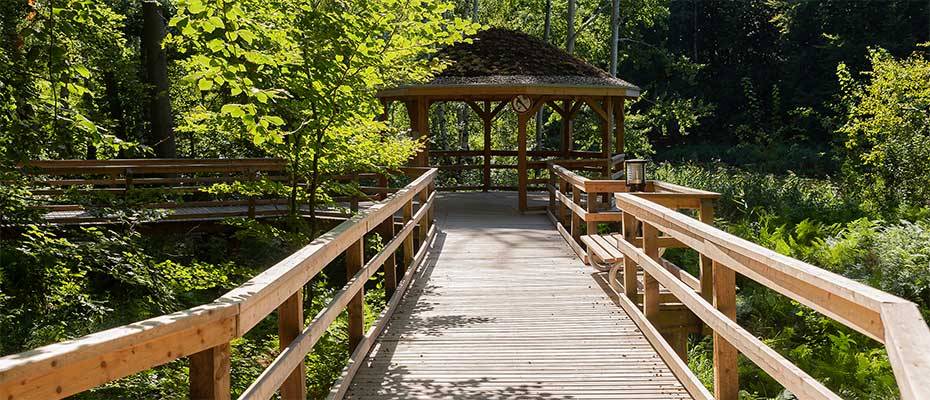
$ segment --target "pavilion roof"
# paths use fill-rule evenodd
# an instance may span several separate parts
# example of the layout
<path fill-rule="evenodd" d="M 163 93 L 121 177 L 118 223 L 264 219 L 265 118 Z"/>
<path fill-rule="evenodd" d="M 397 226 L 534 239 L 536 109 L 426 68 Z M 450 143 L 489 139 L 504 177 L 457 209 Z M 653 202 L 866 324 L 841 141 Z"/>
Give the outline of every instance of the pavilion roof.
<path fill-rule="evenodd" d="M 500 28 L 491 28 L 472 35 L 466 40 L 440 50 L 436 56 L 448 62 L 448 66 L 432 80 L 424 84 L 404 86 L 383 91 L 384 96 L 420 94 L 436 94 L 446 89 L 459 92 L 466 89 L 481 93 L 505 93 L 508 89 L 514 94 L 545 94 L 549 92 L 562 94 L 638 96 L 640 91 L 638 87 L 624 80 L 612 77 L 606 72 L 548 43 L 522 32 Z"/>

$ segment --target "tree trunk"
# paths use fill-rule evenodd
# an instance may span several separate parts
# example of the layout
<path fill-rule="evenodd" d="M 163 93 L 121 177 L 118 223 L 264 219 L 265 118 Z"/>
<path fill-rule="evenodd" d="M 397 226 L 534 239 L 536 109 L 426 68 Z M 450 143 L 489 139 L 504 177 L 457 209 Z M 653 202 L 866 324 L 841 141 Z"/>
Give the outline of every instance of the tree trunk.
<path fill-rule="evenodd" d="M 575 30 L 574 23 L 576 11 L 576 0 L 569 0 L 568 3 L 567 26 L 566 45 L 566 53 L 573 54 L 575 42 Z"/>
<path fill-rule="evenodd" d="M 478 20 L 479 0 L 473 0 L 472 7 L 472 20 L 473 22 L 477 22 Z"/>
<path fill-rule="evenodd" d="M 545 137 L 544 132 L 545 108 L 541 107 L 536 116 L 536 143 L 537 141 L 536 149 L 541 151 L 544 147 Z M 545 12 L 544 33 L 543 40 L 549 44 L 551 35 L 551 20 L 552 0 L 546 0 Z"/>
<path fill-rule="evenodd" d="M 158 158 L 176 158 L 177 154 L 169 94 L 169 86 L 167 72 L 167 56 L 162 46 L 162 42 L 166 34 L 166 28 L 160 5 L 157 1 L 144 1 L 142 5 L 143 15 L 143 26 L 141 40 L 142 54 L 146 79 L 146 83 L 149 87 L 150 101 L 149 109 L 150 135 L 147 141 L 152 145 Z"/>
<path fill-rule="evenodd" d="M 617 77 L 618 71 L 618 55 L 619 33 L 619 22 L 620 0 L 612 0 L 611 25 L 610 64 L 610 72 L 612 77 Z"/>

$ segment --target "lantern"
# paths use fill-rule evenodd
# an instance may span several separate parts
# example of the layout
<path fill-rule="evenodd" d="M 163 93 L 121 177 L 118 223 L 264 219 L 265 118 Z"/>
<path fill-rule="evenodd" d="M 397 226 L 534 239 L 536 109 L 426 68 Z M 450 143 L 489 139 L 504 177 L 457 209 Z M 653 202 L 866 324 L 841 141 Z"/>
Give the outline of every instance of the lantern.
<path fill-rule="evenodd" d="M 632 159 L 625 161 L 626 184 L 631 192 L 636 192 L 645 191 L 646 182 L 645 169 L 647 161 L 643 159 Z"/>

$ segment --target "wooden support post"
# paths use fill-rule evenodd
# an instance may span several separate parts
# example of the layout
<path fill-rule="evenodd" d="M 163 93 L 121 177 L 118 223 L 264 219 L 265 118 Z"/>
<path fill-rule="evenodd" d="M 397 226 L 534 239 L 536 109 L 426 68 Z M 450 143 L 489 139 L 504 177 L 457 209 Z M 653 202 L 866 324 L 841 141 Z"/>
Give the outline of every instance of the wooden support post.
<path fill-rule="evenodd" d="M 615 131 L 615 154 L 623 154 L 625 151 L 625 109 L 624 107 L 625 99 L 620 97 L 614 100 Z"/>
<path fill-rule="evenodd" d="M 423 146 L 421 150 L 415 154 L 411 162 L 412 166 L 423 167 L 428 165 L 429 155 L 429 150 L 428 141 L 429 135 L 428 116 L 429 100 L 423 97 L 419 97 L 414 101 L 409 101 L 405 102 L 407 109 L 412 131 L 415 139 L 422 140 Z"/>
<path fill-rule="evenodd" d="M 614 114 L 613 97 L 605 97 L 603 107 L 605 114 L 602 127 L 602 154 L 605 159 L 604 170 L 604 179 L 611 179 L 612 170 L 611 149 L 611 134 L 613 130 L 613 116 Z"/>
<path fill-rule="evenodd" d="M 724 338 L 715 332 L 713 336 L 714 391 L 714 398 L 720 400 L 737 400 L 739 396 L 738 365 L 738 353 L 735 347 Z M 714 261 L 713 265 L 714 287 L 714 305 L 718 310 L 731 319 L 735 321 L 736 315 L 735 272 L 731 269 Z"/>
<path fill-rule="evenodd" d="M 590 214 L 596 213 L 598 208 L 599 197 L 597 193 L 587 193 L 587 198 L 586 211 Z M 589 235 L 597 234 L 598 233 L 597 229 L 598 223 L 594 221 L 587 221 L 586 226 L 586 234 Z"/>
<path fill-rule="evenodd" d="M 278 307 L 278 322 L 279 350 L 283 351 L 302 331 L 304 326 L 303 303 L 302 288 Z M 306 377 L 305 365 L 302 361 L 284 381 L 280 388 L 280 395 L 282 400 L 301 400 L 306 399 L 307 394 L 305 381 Z"/>
<path fill-rule="evenodd" d="M 396 257 L 393 253 L 388 256 L 383 265 L 385 294 L 387 299 L 390 299 L 396 289 L 398 281 L 397 278 Z M 395 234 L 394 217 L 391 215 L 379 225 L 378 233 L 382 238 L 382 243 L 386 244 L 388 242 L 393 239 Z"/>
<path fill-rule="evenodd" d="M 560 150 L 562 159 L 567 159 L 571 150 L 573 149 L 573 130 L 572 123 L 573 115 L 571 111 L 574 103 L 570 100 L 563 101 L 563 107 L 565 112 L 562 116 L 562 133 Z"/>
<path fill-rule="evenodd" d="M 423 246 L 425 244 L 427 237 L 427 233 L 429 229 L 430 223 L 430 219 L 428 214 L 419 222 L 419 246 Z M 429 197 L 429 192 L 428 187 L 422 190 L 418 193 L 420 208 L 427 207 L 427 201 Z"/>
<path fill-rule="evenodd" d="M 484 129 L 483 136 L 484 140 L 483 147 L 483 158 L 484 162 L 483 169 L 483 191 L 485 192 L 489 191 L 491 183 L 491 150 L 492 144 L 491 139 L 493 116 L 491 113 L 491 104 L 489 100 L 484 102 L 486 113 L 482 115 L 483 129 Z"/>
<path fill-rule="evenodd" d="M 398 272 L 398 276 L 403 276 L 407 268 L 411 267 L 414 257 L 414 251 L 413 234 L 411 233 L 406 236 L 403 241 L 403 263 L 402 270 Z M 411 199 L 403 208 L 403 221 L 405 225 L 412 220 L 413 212 L 413 204 Z"/>
<path fill-rule="evenodd" d="M 581 219 L 575 211 L 570 210 L 571 217 L 570 232 L 572 236 L 576 243 L 580 242 L 581 233 L 580 228 L 581 223 Z M 581 205 L 581 190 L 573 185 L 572 186 L 572 195 L 573 203 L 577 205 Z"/>
<path fill-rule="evenodd" d="M 713 263 L 711 259 L 701 253 L 699 262 L 700 268 L 700 287 L 702 297 L 710 303 L 713 303 L 714 298 L 713 293 L 714 280 L 713 273 Z M 699 220 L 704 223 L 709 225 L 713 225 L 714 215 L 714 200 L 710 199 L 702 199 L 700 203 L 699 216 Z"/>
<path fill-rule="evenodd" d="M 189 369 L 190 389 L 190 398 L 194 400 L 227 400 L 231 399 L 230 388 L 230 345 L 227 343 L 198 352 L 189 357 L 190 365 Z"/>
<path fill-rule="evenodd" d="M 550 171 L 549 173 L 548 184 L 549 185 L 548 189 L 549 197 L 548 210 L 553 216 L 558 217 L 559 213 L 557 206 L 555 191 L 558 190 L 558 176 Z"/>
<path fill-rule="evenodd" d="M 518 187 L 519 205 L 519 211 L 524 213 L 527 209 L 527 183 L 528 179 L 527 162 L 527 123 L 530 113 L 521 113 L 518 117 L 518 135 L 517 139 L 518 149 L 518 177 L 519 183 Z"/>
<path fill-rule="evenodd" d="M 364 336 L 364 288 L 362 287 L 355 296 L 353 296 L 346 307 L 348 315 L 349 354 L 353 352 Z M 350 280 L 364 265 L 364 236 L 349 247 L 346 252 L 346 270 L 347 276 Z"/>
<path fill-rule="evenodd" d="M 557 205 L 558 213 L 556 214 L 563 226 L 570 226 L 569 208 L 563 203 L 557 199 Z M 560 177 L 558 177 L 559 187 L 559 191 L 562 195 L 567 196 L 569 192 L 569 183 L 565 181 Z"/>
<path fill-rule="evenodd" d="M 648 272 L 644 272 L 643 285 L 644 294 L 643 295 L 643 311 L 645 315 L 651 322 L 655 323 L 658 319 L 660 311 L 660 290 L 658 281 Z M 658 230 L 650 224 L 644 222 L 642 225 L 643 235 L 642 247 L 645 254 L 651 258 L 660 262 L 659 251 L 657 240 L 658 236 Z"/>
<path fill-rule="evenodd" d="M 638 293 L 637 264 L 628 257 L 624 257 L 624 266 L 623 279 L 624 291 L 626 295 L 631 301 L 636 302 Z M 636 241 L 638 226 L 638 222 L 633 215 L 625 212 L 622 217 L 622 224 L 623 236 L 626 241 L 630 243 L 635 243 Z"/>

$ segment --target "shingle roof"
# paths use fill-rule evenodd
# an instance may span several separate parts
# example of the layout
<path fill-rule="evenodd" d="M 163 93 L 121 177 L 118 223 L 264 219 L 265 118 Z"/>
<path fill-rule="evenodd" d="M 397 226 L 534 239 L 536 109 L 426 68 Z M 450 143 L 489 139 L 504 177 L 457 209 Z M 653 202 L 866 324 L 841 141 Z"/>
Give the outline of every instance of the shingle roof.
<path fill-rule="evenodd" d="M 518 31 L 499 28 L 490 28 L 469 37 L 470 41 L 464 41 L 440 50 L 436 55 L 449 62 L 448 67 L 427 85 L 549 85 L 621 87 L 639 90 L 636 86 L 621 79 L 611 77 L 608 73 L 554 46 L 534 37 Z"/>

